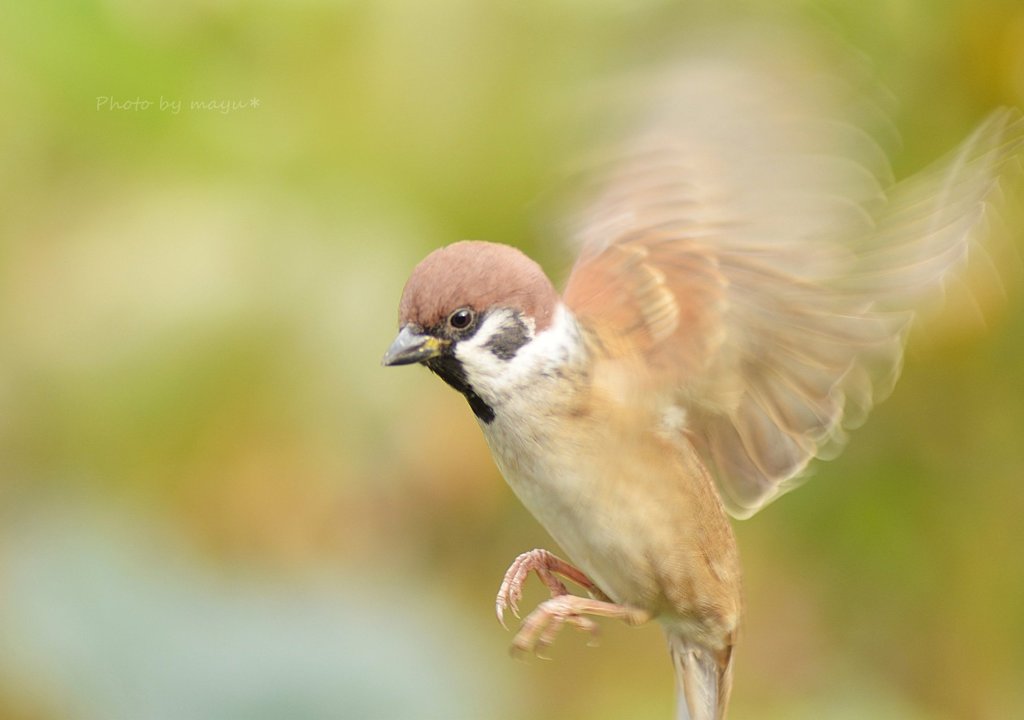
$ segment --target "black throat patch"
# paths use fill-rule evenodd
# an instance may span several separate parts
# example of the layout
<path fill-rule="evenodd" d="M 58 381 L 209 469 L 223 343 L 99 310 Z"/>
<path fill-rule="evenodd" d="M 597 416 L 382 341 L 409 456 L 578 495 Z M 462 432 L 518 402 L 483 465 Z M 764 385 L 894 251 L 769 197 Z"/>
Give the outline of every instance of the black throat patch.
<path fill-rule="evenodd" d="M 449 351 L 429 360 L 424 364 L 450 386 L 462 394 L 467 400 L 474 414 L 484 423 L 489 424 L 495 419 L 495 410 L 475 393 L 467 381 L 465 371 L 460 360 Z"/>

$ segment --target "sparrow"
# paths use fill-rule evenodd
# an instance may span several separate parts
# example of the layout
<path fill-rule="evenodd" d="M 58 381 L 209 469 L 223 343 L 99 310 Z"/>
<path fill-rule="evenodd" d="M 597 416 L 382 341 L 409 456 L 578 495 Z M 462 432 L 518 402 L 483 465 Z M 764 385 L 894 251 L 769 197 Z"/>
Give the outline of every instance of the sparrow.
<path fill-rule="evenodd" d="M 401 294 L 398 335 L 382 359 L 385 366 L 422 364 L 465 397 L 508 484 L 569 558 L 539 548 L 518 556 L 504 576 L 495 602 L 498 619 L 517 612 L 524 582 L 534 572 L 552 595 L 526 616 L 512 646 L 523 653 L 542 651 L 565 623 L 592 632 L 596 616 L 634 625 L 657 620 L 666 636 L 678 683 L 678 719 L 715 720 L 725 717 L 742 610 L 740 557 L 729 517 L 747 518 L 803 480 L 815 459 L 832 459 L 873 404 L 886 396 L 899 374 L 904 343 L 914 316 L 964 272 L 968 259 L 984 267 L 999 235 L 991 223 L 1001 184 L 1023 153 L 1024 121 L 1016 110 L 996 110 L 948 158 L 901 182 L 893 182 L 881 145 L 848 117 L 852 96 L 808 79 L 796 66 L 717 53 L 677 68 L 659 83 L 645 114 L 596 162 L 582 203 L 567 231 L 579 252 L 561 294 L 539 265 L 515 247 L 467 240 L 434 250 L 415 267 Z M 587 592 L 570 593 L 566 580 Z"/>

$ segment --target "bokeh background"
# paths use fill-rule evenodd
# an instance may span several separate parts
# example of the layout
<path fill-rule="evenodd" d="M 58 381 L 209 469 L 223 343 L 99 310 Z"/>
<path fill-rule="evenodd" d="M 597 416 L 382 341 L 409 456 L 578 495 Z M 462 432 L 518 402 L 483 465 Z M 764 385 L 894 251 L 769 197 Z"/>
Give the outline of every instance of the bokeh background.
<path fill-rule="evenodd" d="M 647 44 L 690 22 L 692 7 L 665 0 L 355 0 L 130 2 L 126 0 L 34 0 L 0 8 L 0 717 L 15 720 L 203 720 L 325 718 L 668 718 L 674 703 L 670 667 L 659 630 L 605 625 L 599 649 L 567 630 L 545 661 L 516 662 L 505 654 L 511 637 L 493 618 L 493 596 L 507 563 L 520 551 L 551 543 L 499 479 L 464 401 L 422 370 L 383 370 L 378 362 L 395 329 L 396 304 L 407 272 L 426 251 L 461 237 L 517 243 L 562 278 L 569 256 L 537 221 L 573 135 L 573 93 Z M 912 343 L 903 381 L 839 460 L 820 467 L 813 481 L 738 528 L 746 574 L 747 619 L 736 666 L 735 718 L 1024 718 L 1024 318 L 1020 292 L 978 325 L 949 322 Z M 892 161 L 901 177 L 950 148 L 995 104 L 1024 105 L 1024 5 L 1018 0 L 825 0 L 736 4 L 737 17 L 770 5 L 813 18 L 862 51 L 892 95 L 904 146 Z"/>

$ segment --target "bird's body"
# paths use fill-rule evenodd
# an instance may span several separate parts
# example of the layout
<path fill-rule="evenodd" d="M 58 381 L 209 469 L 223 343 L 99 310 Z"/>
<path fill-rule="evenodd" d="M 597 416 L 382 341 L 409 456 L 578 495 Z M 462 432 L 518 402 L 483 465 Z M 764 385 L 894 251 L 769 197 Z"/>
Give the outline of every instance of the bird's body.
<path fill-rule="evenodd" d="M 588 615 L 609 616 L 634 624 L 656 619 L 666 631 L 680 689 L 679 719 L 721 720 L 730 692 L 732 652 L 741 615 L 741 577 L 736 544 L 727 514 L 745 518 L 794 485 L 815 458 L 828 458 L 898 376 L 907 326 L 923 300 L 944 288 L 972 254 L 984 256 L 985 216 L 1003 171 L 1024 148 L 1024 121 L 1011 111 L 996 112 L 947 162 L 900 184 L 888 184 L 865 135 L 810 113 L 815 93 L 796 82 L 771 89 L 759 64 L 740 72 L 728 62 L 699 64 L 677 84 L 683 99 L 714 88 L 723 94 L 695 105 L 663 104 L 606 171 L 578 232 L 581 253 L 561 296 L 537 264 L 510 246 L 464 241 L 436 250 L 416 267 L 402 295 L 399 335 L 383 361 L 389 365 L 423 363 L 466 397 L 505 479 L 574 565 L 539 550 L 520 556 L 505 577 L 498 595 L 498 616 L 517 606 L 524 577 L 534 570 L 554 595 L 527 617 L 514 645 L 529 652 L 549 642 L 562 623 L 592 628 Z M 560 576 L 582 585 L 591 597 L 569 594 Z"/>
<path fill-rule="evenodd" d="M 655 410 L 641 422 L 634 409 L 616 402 L 588 369 L 594 366 L 592 354 L 571 312 L 560 306 L 553 326 L 537 337 L 540 352 L 525 351 L 519 362 L 533 366 L 505 395 L 485 398 L 500 408 L 492 422 L 479 421 L 497 464 L 517 496 L 580 568 L 613 602 L 647 611 L 667 625 L 685 627 L 709 641 L 720 642 L 735 629 L 739 614 L 739 567 L 731 528 L 709 477 L 682 433 Z M 548 363 L 547 357 L 557 357 L 565 361 Z M 561 350 L 551 356 L 545 351 L 556 348 Z M 711 618 L 710 607 L 720 610 Z M 673 414 L 667 406 L 661 415 Z"/>
<path fill-rule="evenodd" d="M 595 336 L 552 291 L 543 314 L 551 320 L 537 333 L 534 321 L 509 307 L 481 316 L 471 334 L 451 345 L 449 357 L 425 363 L 457 389 L 472 388 L 468 397 L 500 471 L 521 501 L 542 524 L 603 597 L 642 620 L 657 619 L 680 654 L 694 648 L 705 650 L 706 671 L 723 677 L 722 705 L 727 699 L 731 652 L 741 612 L 740 569 L 734 535 L 713 482 L 686 436 L 685 411 L 668 395 L 637 398 L 632 384 L 641 370 L 630 359 L 610 357 Z M 460 242 L 436 252 L 442 269 L 486 255 L 500 267 L 511 264 L 536 287 L 548 282 L 539 267 L 513 248 L 482 242 Z M 523 649 L 535 649 L 534 639 L 527 638 Z M 718 703 L 717 680 L 711 700 Z"/>
<path fill-rule="evenodd" d="M 721 602 L 731 631 L 738 613 L 738 569 L 731 530 L 712 483 L 681 434 L 653 412 L 642 425 L 631 409 L 614 402 L 588 369 L 594 363 L 573 315 L 560 307 L 554 324 L 537 339 L 562 349 L 563 363 L 538 362 L 518 386 L 509 388 L 507 397 L 493 399 L 501 408 L 492 423 L 480 423 L 498 467 L 518 497 L 574 561 L 613 601 L 684 623 L 693 622 L 699 607 Z M 680 570 L 698 575 L 685 584 L 700 592 L 684 598 L 663 583 L 667 568 L 677 577 Z M 660 528 L 683 528 L 694 531 L 684 544 L 674 532 L 661 539 L 649 530 Z M 707 558 L 707 568 L 692 567 L 691 557 Z M 531 363 L 530 352 L 521 362 Z"/>

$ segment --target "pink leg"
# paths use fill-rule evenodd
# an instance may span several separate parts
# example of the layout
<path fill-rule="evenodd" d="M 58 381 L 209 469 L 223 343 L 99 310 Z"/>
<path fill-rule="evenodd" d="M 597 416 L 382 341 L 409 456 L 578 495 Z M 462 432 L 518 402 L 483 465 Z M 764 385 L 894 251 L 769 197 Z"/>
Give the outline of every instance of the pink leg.
<path fill-rule="evenodd" d="M 603 592 L 581 571 L 572 565 L 544 549 L 535 549 L 518 556 L 506 572 L 496 597 L 496 614 L 503 627 L 507 627 L 504 620 L 504 610 L 509 607 L 515 616 L 519 618 L 518 603 L 522 596 L 522 588 L 530 571 L 534 571 L 551 592 L 552 598 L 569 594 L 568 589 L 557 576 L 561 575 L 584 588 L 595 597 L 607 599 Z"/>
<path fill-rule="evenodd" d="M 551 598 L 542 603 L 526 617 L 522 627 L 513 640 L 513 653 L 538 653 L 542 649 L 550 645 L 561 628 L 567 621 L 583 630 L 593 632 L 597 629 L 595 623 L 584 614 L 618 619 L 632 626 L 643 624 L 650 619 L 650 612 L 617 604 L 608 601 L 582 597 L 568 594 L 563 594 Z"/>

